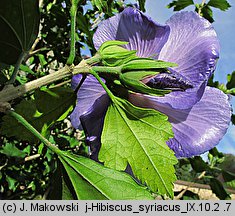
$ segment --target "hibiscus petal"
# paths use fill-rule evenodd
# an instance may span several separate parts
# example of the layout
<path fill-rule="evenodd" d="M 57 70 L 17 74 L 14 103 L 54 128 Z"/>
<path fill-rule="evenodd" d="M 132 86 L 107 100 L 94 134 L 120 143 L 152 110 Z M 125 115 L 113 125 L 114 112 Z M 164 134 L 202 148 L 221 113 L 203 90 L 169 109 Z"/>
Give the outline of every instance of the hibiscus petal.
<path fill-rule="evenodd" d="M 90 145 L 91 149 L 91 158 L 97 161 L 98 161 L 98 152 L 100 148 L 100 139 L 103 127 L 104 120 L 106 112 L 108 108 L 110 101 L 110 100 L 107 94 L 104 94 L 96 100 L 92 106 L 85 114 L 80 117 L 81 123 L 85 133 L 87 140 Z"/>
<path fill-rule="evenodd" d="M 184 92 L 179 91 L 175 91 L 161 98 L 154 99 L 163 105 L 178 109 L 186 109 L 190 108 L 199 101 L 203 94 L 207 81 L 215 69 L 216 62 L 219 56 L 219 44 L 217 36 L 211 24 L 205 19 L 201 17 L 195 12 L 181 12 L 172 16 L 167 23 L 170 27 L 170 34 L 168 40 L 160 52 L 159 59 L 166 61 L 177 63 L 179 65 L 173 69 L 187 78 L 194 84 L 194 88 L 188 89 Z"/>
<path fill-rule="evenodd" d="M 219 50 L 220 48 L 217 36 L 215 31 L 211 24 L 205 19 L 201 17 L 195 12 L 181 12 L 174 15 L 166 22 L 170 27 L 170 34 L 168 40 L 162 49 L 160 54 L 159 59 L 166 61 L 177 63 L 179 66 L 173 69 L 182 74 L 197 85 L 200 84 L 209 78 L 213 72 L 215 68 L 216 61 L 219 56 Z"/>
<path fill-rule="evenodd" d="M 115 16 L 103 21 L 96 31 L 94 35 L 93 40 L 95 47 L 98 50 L 102 43 L 109 40 L 117 40 L 130 42 L 125 47 L 130 50 L 137 50 L 137 55 L 143 57 L 152 57 L 157 58 L 157 56 L 160 52 L 163 46 L 166 42 L 168 38 L 169 34 L 169 27 L 166 25 L 161 25 L 152 20 L 151 18 L 145 15 L 137 9 L 128 7 L 123 12 L 116 15 Z"/>
<path fill-rule="evenodd" d="M 221 91 L 215 88 L 206 87 L 205 91 L 200 101 L 194 105 L 191 109 L 183 110 L 179 110 L 171 109 L 168 107 L 163 107 L 154 101 L 147 99 L 141 95 L 136 95 L 132 94 L 130 98 L 133 103 L 140 106 L 145 107 L 153 108 L 160 111 L 164 113 L 169 117 L 169 121 L 172 123 L 174 135 L 174 138 L 170 139 L 167 144 L 175 153 L 177 157 L 190 157 L 201 154 L 209 150 L 219 143 L 220 139 L 223 137 L 226 132 L 230 122 L 231 116 L 231 107 L 227 96 Z"/>
<path fill-rule="evenodd" d="M 80 88 L 77 94 L 77 104 L 75 108 L 70 116 L 71 122 L 74 128 L 78 128 L 81 129 L 80 117 L 86 113 L 88 112 L 88 111 L 92 106 L 96 100 L 106 93 L 102 86 L 99 83 L 92 75 L 88 76 L 87 77 Z M 82 78 L 82 75 L 78 74 L 80 75 L 73 76 L 72 81 L 72 88 L 75 90 Z"/>

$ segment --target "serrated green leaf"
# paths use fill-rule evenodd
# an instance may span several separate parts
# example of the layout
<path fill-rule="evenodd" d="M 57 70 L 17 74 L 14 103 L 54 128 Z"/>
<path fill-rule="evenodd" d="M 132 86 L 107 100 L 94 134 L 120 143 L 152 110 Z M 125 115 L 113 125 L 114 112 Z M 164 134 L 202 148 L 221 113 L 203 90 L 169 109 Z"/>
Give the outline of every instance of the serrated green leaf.
<path fill-rule="evenodd" d="M 189 6 L 194 4 L 193 0 L 176 0 L 172 2 L 167 5 L 168 9 L 169 8 L 173 7 L 174 9 L 172 10 L 176 11 L 179 11 Z"/>
<path fill-rule="evenodd" d="M 224 11 L 228 10 L 231 6 L 227 0 L 211 0 L 206 4 L 209 6 L 217 8 L 223 11 Z"/>
<path fill-rule="evenodd" d="M 166 94 L 171 92 L 170 90 L 158 89 L 152 88 L 144 84 L 144 83 L 140 81 L 146 77 L 153 76 L 154 76 L 158 74 L 157 72 L 149 71 L 131 71 L 133 72 L 129 72 L 121 74 L 120 75 L 119 77 L 122 84 L 131 90 L 141 93 L 153 95 L 162 96 Z"/>
<path fill-rule="evenodd" d="M 9 157 L 13 157 L 24 158 L 26 155 L 26 153 L 18 149 L 15 145 L 11 143 L 7 143 L 5 146 L 4 145 L 0 151 L 0 153 L 4 154 Z"/>
<path fill-rule="evenodd" d="M 21 115 L 36 128 L 40 132 L 45 135 L 47 134 L 47 130 L 54 122 L 63 120 L 68 114 L 72 110 L 76 100 L 76 97 L 73 91 L 69 89 L 60 87 L 60 88 L 49 89 L 43 90 L 37 90 L 35 93 L 35 100 L 27 100 L 29 101 L 24 100 L 15 107 L 15 111 Z M 3 122 L 1 126 L 0 133 L 6 135 L 10 137 L 14 136 L 20 140 L 27 140 L 31 142 L 37 142 L 37 139 L 21 124 L 16 121 L 13 117 L 7 115 L 3 117 Z"/>
<path fill-rule="evenodd" d="M 31 47 L 37 36 L 39 28 L 39 21 L 40 17 L 39 12 L 39 4 L 38 0 L 22 0 L 12 1 L 14 0 L 9 1 L 1 0 L 0 3 L 1 7 L 0 8 L 0 50 L 4 50 L 4 52 L 0 52 L 0 61 L 9 64 L 15 64 L 20 55 L 30 50 Z"/>
<path fill-rule="evenodd" d="M 173 182 L 176 180 L 174 166 L 177 162 L 173 151 L 167 146 L 166 141 L 173 136 L 171 124 L 167 120 L 169 119 L 164 115 L 155 110 L 138 108 L 127 102 L 117 97 L 109 107 L 105 117 L 104 126 L 101 138 L 101 143 L 102 143 L 99 155 L 99 160 L 103 162 L 107 166 L 119 170 L 124 170 L 129 162 L 135 176 L 148 186 L 153 191 L 163 195 L 165 194 L 173 198 Z"/>
<path fill-rule="evenodd" d="M 75 191 L 77 195 L 78 199 L 106 199 L 117 200 L 140 199 L 153 199 L 150 192 L 143 186 L 141 186 L 134 181 L 128 174 L 107 168 L 96 162 L 90 159 L 83 157 L 74 155 L 70 153 L 66 152 L 60 152 L 59 158 L 67 172 L 73 185 Z"/>

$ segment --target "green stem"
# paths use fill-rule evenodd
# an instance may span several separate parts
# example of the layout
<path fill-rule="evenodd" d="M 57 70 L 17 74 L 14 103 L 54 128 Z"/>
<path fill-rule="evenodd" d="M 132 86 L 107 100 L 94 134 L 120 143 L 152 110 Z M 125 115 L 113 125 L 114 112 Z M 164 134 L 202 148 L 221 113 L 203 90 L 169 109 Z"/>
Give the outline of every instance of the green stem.
<path fill-rule="evenodd" d="M 26 128 L 35 136 L 40 140 L 49 148 L 54 152 L 58 154 L 60 154 L 61 150 L 57 147 L 51 143 L 36 130 L 26 119 L 19 114 L 13 111 L 9 111 L 9 114 L 13 117 Z"/>
<path fill-rule="evenodd" d="M 76 67 L 76 73 L 72 73 L 72 72 L 68 66 L 66 66 L 58 71 L 57 71 L 33 81 L 26 83 L 26 84 L 15 87 L 14 86 L 10 86 L 0 91 L 0 104 L 6 102 L 10 101 L 24 95 L 26 93 L 41 87 L 62 79 L 66 78 L 70 78 L 74 75 L 80 73 L 87 73 L 89 72 L 89 68 L 86 67 L 81 65 Z"/>
<path fill-rule="evenodd" d="M 94 56 L 85 60 L 87 64 L 92 65 L 100 63 L 102 59 L 100 55 L 99 55 L 97 52 Z"/>
<path fill-rule="evenodd" d="M 94 71 L 91 67 L 90 71 L 90 75 L 91 73 L 98 81 L 107 93 L 111 100 L 114 101 L 115 100 L 115 96 L 113 94 L 102 80 L 96 72 L 97 71 Z"/>
<path fill-rule="evenodd" d="M 1 91 L 0 92 L 0 106 L 4 103 L 12 100 L 22 96 L 28 92 L 32 91 L 43 86 L 53 83 L 53 82 L 61 80 L 65 78 L 70 78 L 74 75 L 81 73 L 89 73 L 90 65 L 99 63 L 100 59 L 99 55 L 95 55 L 95 56 L 90 58 L 86 60 L 81 61 L 78 65 L 72 68 L 66 66 L 63 68 L 57 71 L 55 71 L 51 73 L 50 74 L 37 79 L 29 82 L 23 85 L 22 85 L 15 87 L 10 85 L 5 88 Z"/>
<path fill-rule="evenodd" d="M 202 15 L 201 12 L 202 14 L 202 9 L 204 6 L 206 2 L 206 0 L 202 0 L 202 2 L 199 7 L 198 12 L 198 14 L 202 16 Z"/>
<path fill-rule="evenodd" d="M 114 67 L 98 66 L 93 66 L 92 68 L 95 72 L 100 73 L 110 74 L 114 74 L 119 75 L 121 72 L 121 67 Z"/>
<path fill-rule="evenodd" d="M 71 22 L 71 38 L 70 36 L 71 41 L 70 48 L 70 52 L 69 57 L 67 61 L 67 65 L 72 65 L 74 61 L 75 57 L 76 47 L 75 48 L 76 38 L 76 20 L 77 14 L 78 0 L 72 0 L 72 5 L 70 10 Z"/>
<path fill-rule="evenodd" d="M 13 84 L 15 82 L 20 66 L 25 57 L 27 53 L 26 52 L 22 52 L 19 57 L 14 68 L 13 74 L 12 75 L 10 79 L 7 83 L 8 84 Z"/>

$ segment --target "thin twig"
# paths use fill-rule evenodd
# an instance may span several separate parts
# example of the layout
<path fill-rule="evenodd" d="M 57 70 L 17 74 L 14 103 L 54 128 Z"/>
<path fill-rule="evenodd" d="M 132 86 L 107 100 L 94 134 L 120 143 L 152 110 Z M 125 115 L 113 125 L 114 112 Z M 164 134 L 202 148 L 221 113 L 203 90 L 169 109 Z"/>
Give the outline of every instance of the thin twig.
<path fill-rule="evenodd" d="M 72 70 L 67 66 L 66 66 L 61 69 L 57 71 L 33 81 L 26 83 L 26 84 L 15 87 L 13 86 L 9 86 L 8 88 L 4 89 L 0 92 L 0 106 L 6 102 L 10 101 L 24 95 L 26 93 L 41 87 L 42 86 L 47 85 L 59 80 L 66 78 L 70 78 L 74 75 Z M 82 65 L 78 66 L 76 66 L 76 73 L 84 73 L 88 72 L 89 69 Z"/>
<path fill-rule="evenodd" d="M 34 55 L 43 51 L 47 51 L 48 50 L 49 51 L 51 49 L 47 48 L 43 47 L 44 48 L 38 48 L 40 49 L 30 51 L 30 52 L 26 58 L 28 59 Z"/>
<path fill-rule="evenodd" d="M 26 162 L 29 161 L 36 159 L 40 157 L 40 154 L 36 154 L 34 155 L 30 155 L 32 156 L 25 157 L 24 161 Z"/>
<path fill-rule="evenodd" d="M 206 0 L 202 0 L 202 2 L 199 7 L 198 12 L 199 15 L 201 15 L 202 11 L 202 9 L 204 6 L 206 2 Z"/>
<path fill-rule="evenodd" d="M 185 189 L 178 194 L 175 198 L 177 200 L 178 200 L 183 197 L 183 196 L 187 190 L 191 187 L 193 187 L 191 186 L 195 183 L 193 182 L 189 182 L 189 183 Z M 202 179 L 205 175 L 206 171 L 204 171 L 194 180 L 196 181 Z"/>

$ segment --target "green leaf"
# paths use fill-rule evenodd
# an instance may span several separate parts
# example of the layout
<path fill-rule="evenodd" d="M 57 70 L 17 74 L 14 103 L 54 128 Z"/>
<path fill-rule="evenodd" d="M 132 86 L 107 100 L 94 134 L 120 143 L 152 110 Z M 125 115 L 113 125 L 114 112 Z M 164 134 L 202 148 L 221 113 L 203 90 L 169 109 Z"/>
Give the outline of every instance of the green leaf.
<path fill-rule="evenodd" d="M 226 174 L 223 173 L 223 177 L 226 181 L 224 183 L 226 186 L 231 188 L 235 189 L 235 177 L 234 179 L 235 174 L 233 173 L 226 172 Z M 231 177 L 232 175 L 232 179 Z"/>
<path fill-rule="evenodd" d="M 121 172 L 107 168 L 100 164 L 90 159 L 83 157 L 74 155 L 68 152 L 60 152 L 59 158 L 63 165 L 71 181 L 75 191 L 78 199 L 105 199 L 118 200 L 141 199 L 153 199 L 150 192 L 145 187 L 141 186 L 134 181 L 127 173 Z"/>
<path fill-rule="evenodd" d="M 91 1 L 93 5 L 93 6 L 97 7 L 100 12 L 101 10 L 101 12 L 106 10 L 107 6 L 108 8 L 107 1 L 105 0 L 91 0 Z"/>
<path fill-rule="evenodd" d="M 0 50 L 4 50 L 4 52 L 0 52 L 0 62 L 3 62 L 7 64 L 15 64 L 21 53 L 25 53 L 29 51 L 36 38 L 38 34 L 40 17 L 39 12 L 39 4 L 38 0 L 19 0 L 15 1 L 11 0 L 9 1 L 1 0 L 0 15 Z"/>
<path fill-rule="evenodd" d="M 105 166 L 119 170 L 125 170 L 128 163 L 129 163 L 133 171 L 134 175 L 144 183 L 146 183 L 152 191 L 157 192 L 162 195 L 165 194 L 173 198 L 173 183 L 176 179 L 174 167 L 177 161 L 172 150 L 167 146 L 166 141 L 173 136 L 171 124 L 166 120 L 168 120 L 167 116 L 156 111 L 157 110 L 137 108 L 128 102 L 119 98 L 115 98 L 109 107 L 105 117 L 104 126 L 101 138 L 101 143 L 102 143 L 99 155 L 99 160 L 105 164 Z"/>
<path fill-rule="evenodd" d="M 145 11 L 145 6 L 146 0 L 138 0 L 139 3 L 139 7 L 141 11 L 145 12 L 146 10 Z"/>
<path fill-rule="evenodd" d="M 209 6 L 217 8 L 223 11 L 224 11 L 228 10 L 231 6 L 227 0 L 211 0 L 206 4 Z"/>
<path fill-rule="evenodd" d="M 175 11 L 179 11 L 189 6 L 194 4 L 193 0 L 176 0 L 167 5 L 168 8 L 174 7 L 173 11 L 174 10 Z"/>
<path fill-rule="evenodd" d="M 159 89 L 152 88 L 146 85 L 142 82 L 140 81 L 143 79 L 150 76 L 154 76 L 158 74 L 157 72 L 149 71 L 135 71 L 133 72 L 129 72 L 121 74 L 120 75 L 119 77 L 122 84 L 131 90 L 142 93 L 155 95 L 160 96 L 162 96 L 172 91 L 169 90 Z"/>
<path fill-rule="evenodd" d="M 233 125 L 235 125 L 235 115 L 233 114 L 232 113 L 231 120 Z"/>
<path fill-rule="evenodd" d="M 72 111 L 76 101 L 76 96 L 74 93 L 74 91 L 69 88 L 59 87 L 57 88 L 47 89 L 43 89 L 35 91 L 35 101 L 37 109 L 40 113 L 46 114 L 50 121 L 52 121 L 56 120 L 61 121 L 65 119 L 68 115 L 70 111 Z"/>
<path fill-rule="evenodd" d="M 26 155 L 26 153 L 18 149 L 15 145 L 11 143 L 7 143 L 5 146 L 4 145 L 0 151 L 0 153 L 4 154 L 9 157 L 13 157 L 24 158 Z"/>
<path fill-rule="evenodd" d="M 225 185 L 230 187 L 235 188 L 235 173 L 233 173 L 228 171 L 222 170 L 222 171 L 223 178 Z"/>
<path fill-rule="evenodd" d="M 13 192 L 17 189 L 17 185 L 19 184 L 17 180 L 7 175 L 6 178 L 6 180 L 8 184 L 9 189 L 13 191 Z"/>
<path fill-rule="evenodd" d="M 211 8 L 206 4 L 201 8 L 201 10 L 200 15 L 206 19 L 211 23 L 215 22 L 214 21 L 213 16 L 213 12 Z M 196 10 L 194 11 L 198 12 L 199 11 L 199 7 L 200 7 L 202 6 L 198 4 L 196 6 Z"/>
<path fill-rule="evenodd" d="M 230 89 L 235 88 L 235 71 L 233 71 L 232 74 L 228 74 L 227 77 L 227 81 L 228 81 L 226 85 L 227 89 Z"/>
<path fill-rule="evenodd" d="M 222 200 L 226 200 L 231 199 L 230 195 L 227 192 L 222 184 L 219 180 L 215 178 L 211 178 L 210 181 L 209 185 L 210 185 L 212 192 L 215 193 L 218 198 Z"/>
<path fill-rule="evenodd" d="M 21 64 L 20 66 L 20 70 L 21 70 L 29 74 L 35 75 L 35 72 L 30 69 L 29 66 Z"/>
<path fill-rule="evenodd" d="M 215 157 L 222 158 L 224 157 L 224 155 L 221 151 L 220 153 L 216 147 L 215 147 L 209 151 L 210 154 Z"/>
<path fill-rule="evenodd" d="M 64 169 L 63 165 L 59 162 L 58 161 L 56 171 L 55 171 L 50 179 L 50 183 L 51 187 L 48 195 L 46 198 L 46 199 L 51 200 L 72 200 L 77 199 L 76 195 L 74 191 L 68 176 L 67 175 L 66 171 Z"/>
<path fill-rule="evenodd" d="M 210 169 L 210 168 L 206 162 L 199 156 L 196 156 L 192 158 L 189 158 L 192 168 L 197 172 L 202 172 Z"/>
<path fill-rule="evenodd" d="M 24 100 L 15 107 L 15 111 L 24 117 L 31 124 L 39 131 L 44 135 L 47 135 L 47 130 L 51 125 L 57 121 L 61 121 L 65 119 L 69 113 L 72 110 L 76 100 L 76 97 L 74 93 L 71 89 L 63 88 L 58 88 L 49 89 L 41 90 L 37 90 L 35 93 L 35 100 L 27 100 L 29 101 Z M 23 125 L 17 122 L 14 118 L 9 115 L 5 115 L 3 118 L 3 124 L 2 122 L 0 133 L 6 135 L 10 137 L 14 136 L 20 140 L 26 140 L 32 142 L 32 143 L 38 141 Z"/>

